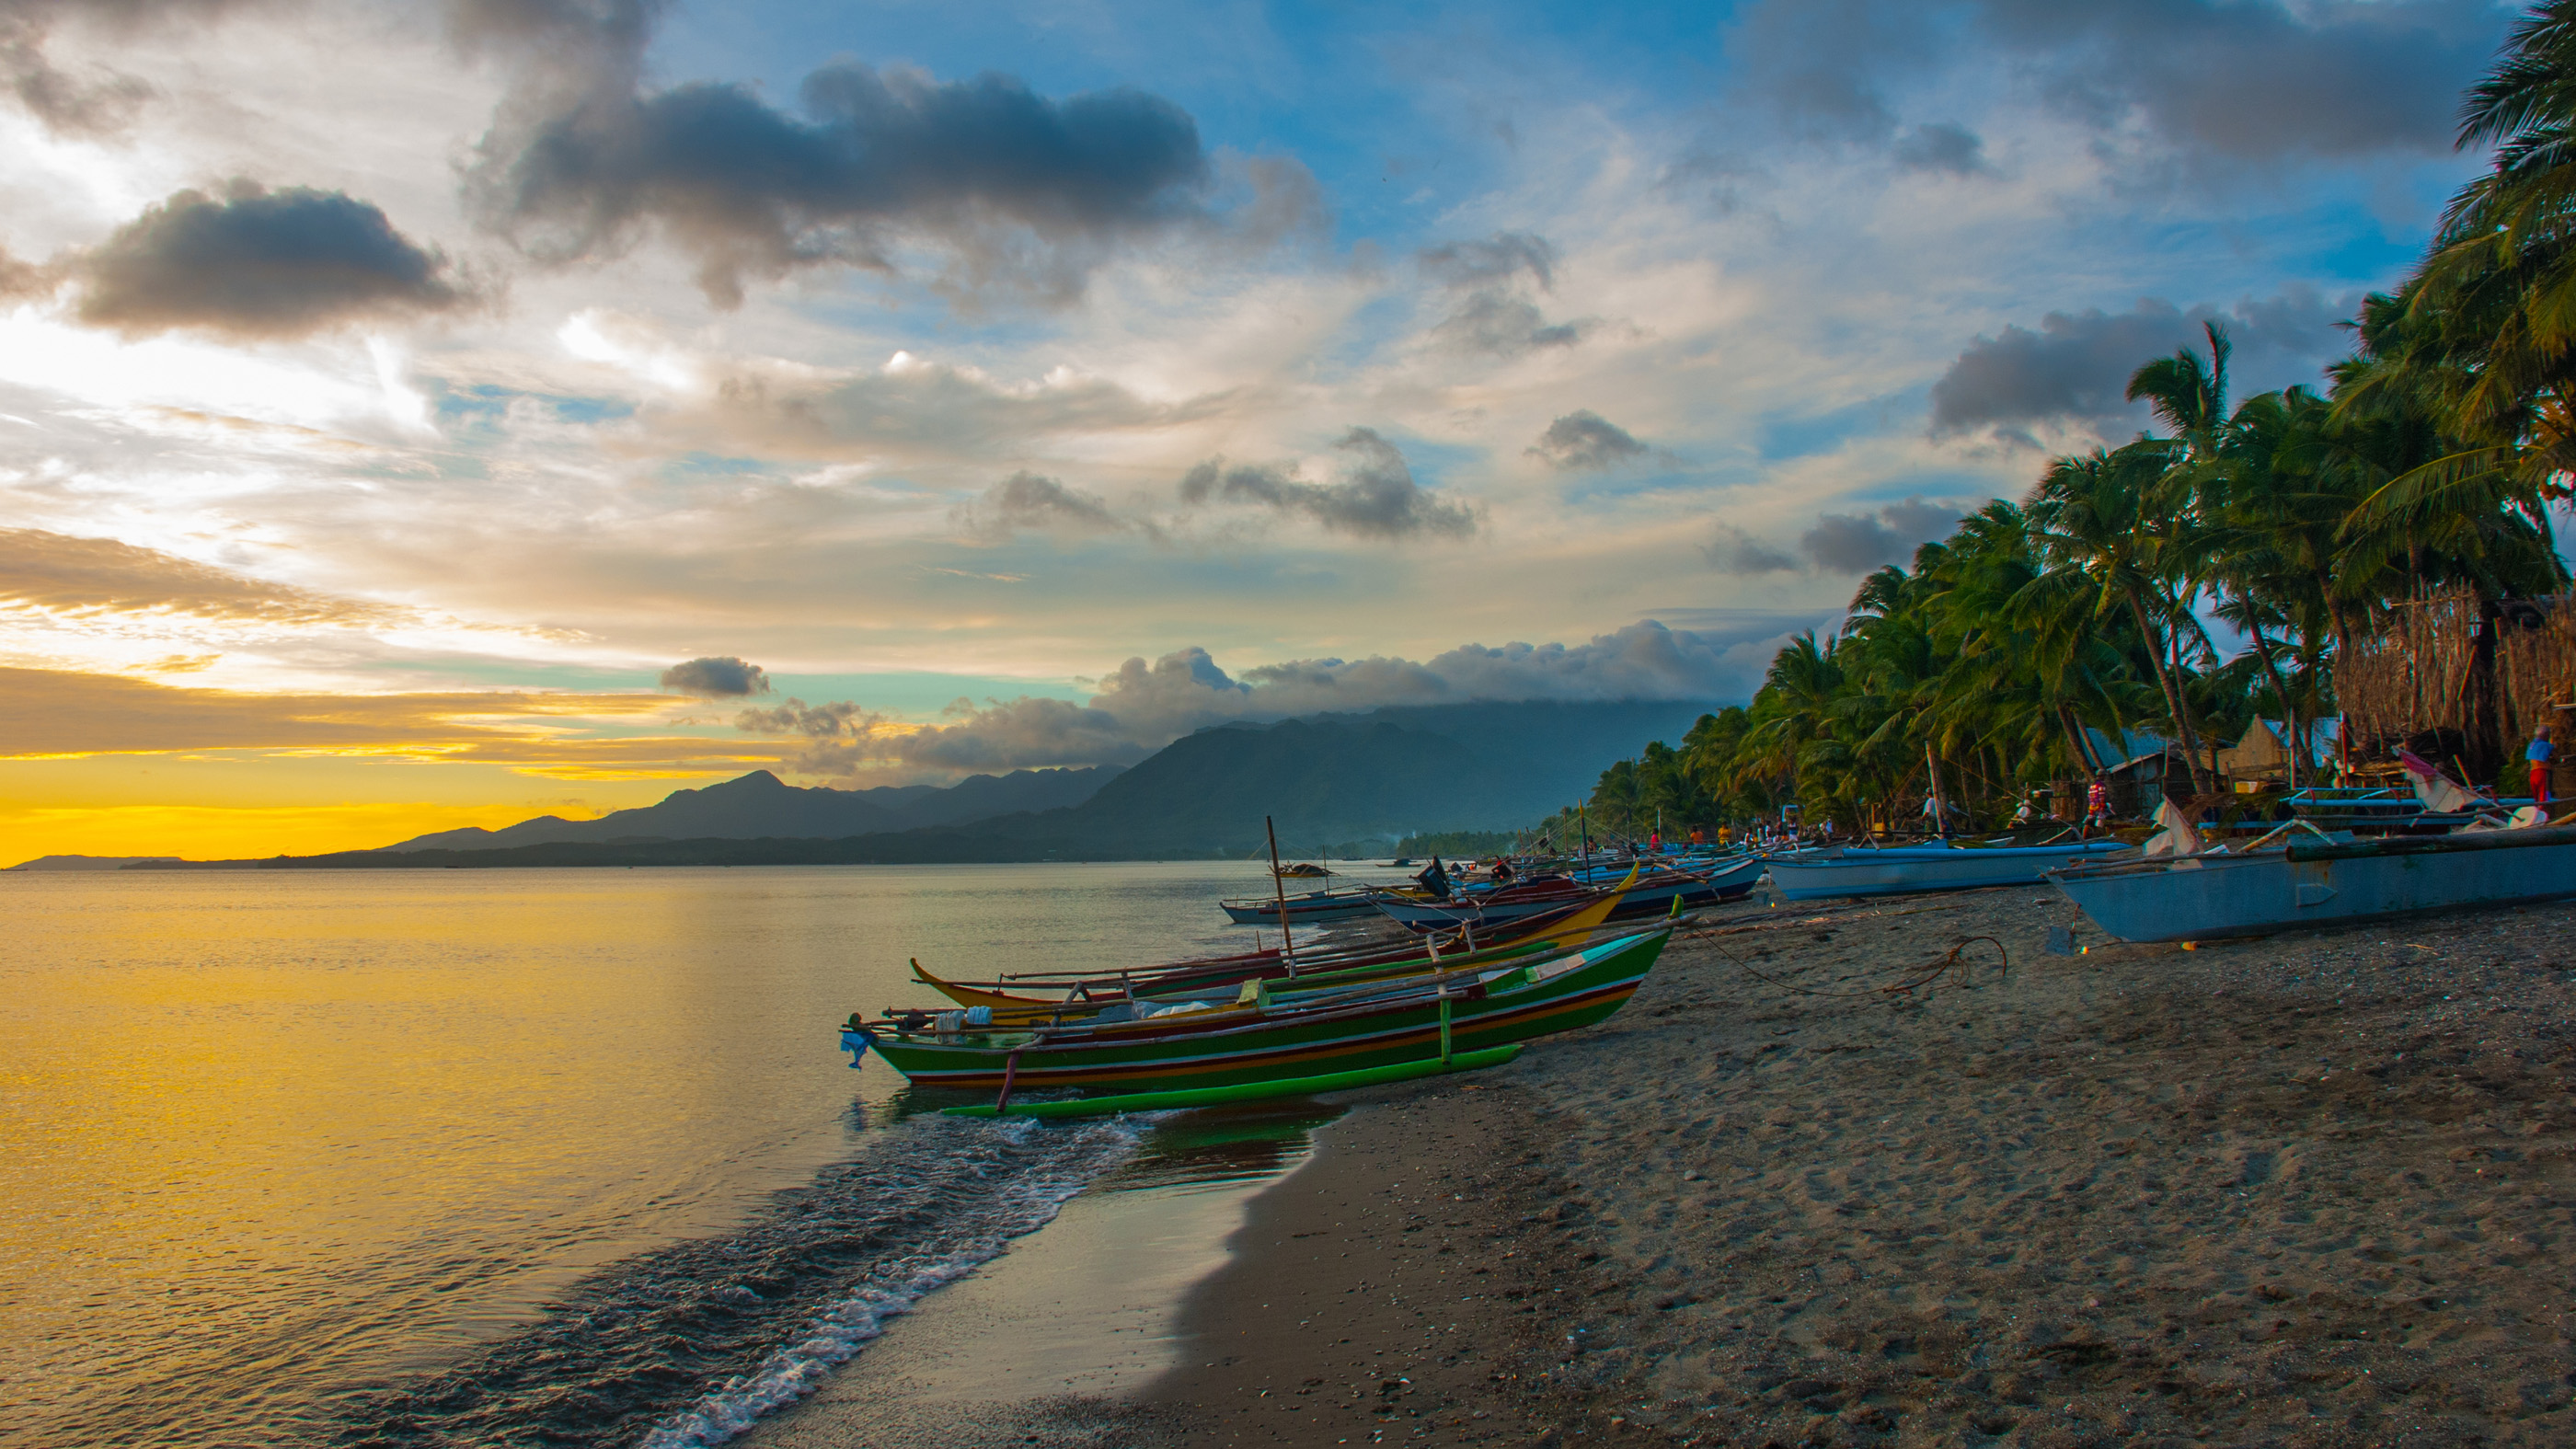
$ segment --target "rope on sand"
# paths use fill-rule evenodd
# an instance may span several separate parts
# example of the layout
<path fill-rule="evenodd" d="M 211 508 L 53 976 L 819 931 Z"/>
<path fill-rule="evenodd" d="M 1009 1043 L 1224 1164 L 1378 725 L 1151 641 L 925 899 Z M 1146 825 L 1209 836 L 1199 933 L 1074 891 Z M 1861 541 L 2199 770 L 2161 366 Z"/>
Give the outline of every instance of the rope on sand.
<path fill-rule="evenodd" d="M 1870 998 L 1912 993 L 1939 980 L 1954 970 L 1964 985 L 1970 969 L 1961 956 L 1968 946 L 1981 942 L 1992 946 L 1998 956 L 1998 979 L 2008 976 L 2009 956 L 2001 942 L 1992 936 L 1981 935 L 1962 938 L 1942 958 L 1901 968 L 1905 974 L 1888 985 L 1857 991 L 1821 990 L 1799 986 L 1758 971 L 1717 942 L 1718 949 L 1748 975 L 1767 984 L 1801 995 L 1838 998 Z"/>

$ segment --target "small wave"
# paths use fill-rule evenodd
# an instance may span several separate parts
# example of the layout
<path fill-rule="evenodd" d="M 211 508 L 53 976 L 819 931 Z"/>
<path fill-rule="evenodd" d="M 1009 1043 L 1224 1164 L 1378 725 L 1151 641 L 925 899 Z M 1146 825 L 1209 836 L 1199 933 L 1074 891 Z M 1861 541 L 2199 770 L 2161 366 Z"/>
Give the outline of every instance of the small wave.
<path fill-rule="evenodd" d="M 676 1244 L 617 1265 L 575 1287 L 541 1322 L 424 1381 L 367 1395 L 336 1442 L 353 1446 L 643 1445 L 648 1449 L 703 1449 L 737 1435 L 762 1414 L 802 1396 L 927 1295 L 1001 1253 L 1010 1240 L 1047 1224 L 1065 1202 L 1132 1154 L 1139 1135 L 1115 1119 L 1059 1127 L 1034 1122 L 982 1123 L 928 1116 L 910 1119 L 733 1234 Z"/>
<path fill-rule="evenodd" d="M 776 1352 L 755 1369 L 700 1397 L 685 1413 L 659 1424 L 642 1440 L 639 1449 L 708 1449 L 745 1431 L 759 1416 L 812 1392 L 830 1372 L 884 1332 L 885 1321 L 910 1311 L 923 1297 L 999 1255 L 1010 1241 L 1050 1222 L 1063 1205 L 1135 1145 L 1135 1134 L 1113 1123 L 1087 1124 L 1082 1145 L 1106 1149 L 1064 1169 L 1023 1173 L 1003 1187 L 976 1235 L 937 1256 L 916 1256 L 887 1265 L 889 1282 L 874 1283 L 837 1305 L 792 1344 Z M 1036 1123 L 1009 1124 L 1024 1136 Z"/>

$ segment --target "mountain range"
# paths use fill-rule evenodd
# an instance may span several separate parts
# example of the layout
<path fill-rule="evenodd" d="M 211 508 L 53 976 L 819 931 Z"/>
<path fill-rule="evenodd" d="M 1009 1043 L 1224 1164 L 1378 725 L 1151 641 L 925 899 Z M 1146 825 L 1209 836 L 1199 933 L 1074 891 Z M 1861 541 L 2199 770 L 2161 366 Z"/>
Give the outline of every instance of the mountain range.
<path fill-rule="evenodd" d="M 790 786 L 765 769 L 713 786 L 675 791 L 653 806 L 622 810 L 585 822 L 544 815 L 497 831 L 471 827 L 427 834 L 380 848 L 385 851 L 490 850 L 562 842 L 608 844 L 677 839 L 832 838 L 959 824 L 1010 814 L 1057 809 L 1089 799 L 1124 768 L 1112 765 L 1078 769 L 1018 770 L 1002 776 L 977 774 L 948 787 L 913 785 L 856 790 Z"/>
<path fill-rule="evenodd" d="M 545 816 L 500 830 L 442 831 L 369 852 L 207 864 L 229 868 L 886 863 L 1162 858 L 1246 854 L 1265 846 L 1264 818 L 1274 822 L 1283 854 L 1311 855 L 1319 844 L 1440 830 L 1517 828 L 1589 794 L 1600 772 L 1653 738 L 1678 738 L 1705 706 L 1684 702 L 1486 704 L 1400 708 L 1211 727 L 1180 738 L 1132 768 L 1032 771 L 975 777 L 945 789 L 915 786 L 859 791 L 793 787 L 765 770 L 583 823 Z M 188 868 L 155 862 L 132 869 Z"/>

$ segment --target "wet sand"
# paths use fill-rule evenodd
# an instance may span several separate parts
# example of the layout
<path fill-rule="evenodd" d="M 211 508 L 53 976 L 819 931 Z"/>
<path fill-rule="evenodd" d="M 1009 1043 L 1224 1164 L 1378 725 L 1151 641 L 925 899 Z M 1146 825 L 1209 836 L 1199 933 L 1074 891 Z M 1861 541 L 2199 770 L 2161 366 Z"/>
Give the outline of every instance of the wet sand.
<path fill-rule="evenodd" d="M 2550 1444 L 2570 1442 L 2576 1119 L 2568 1020 L 2576 998 L 2576 911 L 2556 905 L 2201 947 L 2107 945 L 2052 893 L 2021 890 L 1777 911 L 1677 945 L 1626 1012 L 1495 1071 L 1376 1098 L 1324 1132 L 1314 1160 L 1256 1200 L 1228 1267 L 1197 1289 L 1184 1314 L 1200 1352 L 1140 1396 L 1175 1443 L 1316 1444 L 1385 1442 Z M 1913 993 L 1879 991 L 1978 934 L 2001 940 L 2009 972 L 1983 946 Z M 2044 955 L 2048 927 L 2072 924 L 2085 955 Z"/>

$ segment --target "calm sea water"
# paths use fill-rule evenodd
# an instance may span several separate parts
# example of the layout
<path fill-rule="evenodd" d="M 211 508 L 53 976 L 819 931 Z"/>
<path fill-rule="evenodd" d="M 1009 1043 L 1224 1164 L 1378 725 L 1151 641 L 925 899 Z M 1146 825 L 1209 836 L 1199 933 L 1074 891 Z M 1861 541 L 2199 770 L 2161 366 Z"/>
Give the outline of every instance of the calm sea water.
<path fill-rule="evenodd" d="M 0 875 L 0 1442 L 13 1445 L 574 1444 L 679 1446 L 716 1443 L 853 1353 L 892 1315 L 985 1259 L 1106 1173 L 1148 1177 L 1136 1124 L 994 1125 L 926 1114 L 880 1060 L 851 1072 L 832 1028 L 848 1011 L 930 999 L 908 981 L 905 958 L 971 976 L 1042 966 L 1120 967 L 1242 942 L 1213 899 L 1267 884 L 1257 865 L 1191 863 L 839 869 Z"/>

